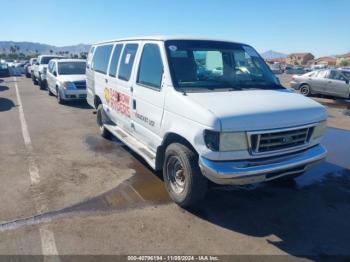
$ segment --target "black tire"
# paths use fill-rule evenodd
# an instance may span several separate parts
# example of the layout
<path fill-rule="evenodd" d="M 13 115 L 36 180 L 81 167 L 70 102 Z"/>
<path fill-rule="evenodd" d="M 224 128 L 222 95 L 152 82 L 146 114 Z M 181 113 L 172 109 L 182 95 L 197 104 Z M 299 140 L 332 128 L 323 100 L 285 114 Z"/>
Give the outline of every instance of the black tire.
<path fill-rule="evenodd" d="M 205 196 L 208 186 L 208 179 L 202 175 L 198 163 L 198 157 L 196 153 L 183 144 L 177 143 L 173 143 L 168 146 L 165 153 L 165 158 L 163 166 L 163 175 L 166 189 L 173 201 L 182 207 L 189 207 L 193 206 Z"/>
<path fill-rule="evenodd" d="M 299 92 L 305 96 L 311 96 L 311 90 L 309 85 L 307 84 L 302 84 L 299 89 Z"/>
<path fill-rule="evenodd" d="M 25 75 L 26 77 L 27 78 L 31 78 L 31 74 L 28 72 L 27 71 Z"/>
<path fill-rule="evenodd" d="M 48 91 L 48 95 L 51 96 L 55 95 L 51 92 L 51 91 L 49 87 L 47 86 Z"/>
<path fill-rule="evenodd" d="M 38 82 L 40 89 L 41 90 L 45 90 L 46 88 L 46 82 L 41 80 L 41 78 L 39 75 L 39 81 Z"/>
<path fill-rule="evenodd" d="M 103 108 L 102 104 L 99 104 L 97 108 L 97 114 L 96 112 L 97 118 L 97 124 L 98 124 L 101 136 L 107 139 L 111 138 L 111 134 L 106 128 L 104 125 L 110 121 Z"/>
<path fill-rule="evenodd" d="M 65 103 L 65 101 L 64 101 L 58 88 L 56 88 L 57 97 L 56 95 L 58 103 L 61 104 L 61 105 Z"/>
<path fill-rule="evenodd" d="M 35 77 L 33 73 L 31 76 L 33 84 L 36 85 L 38 85 L 38 82 Z"/>

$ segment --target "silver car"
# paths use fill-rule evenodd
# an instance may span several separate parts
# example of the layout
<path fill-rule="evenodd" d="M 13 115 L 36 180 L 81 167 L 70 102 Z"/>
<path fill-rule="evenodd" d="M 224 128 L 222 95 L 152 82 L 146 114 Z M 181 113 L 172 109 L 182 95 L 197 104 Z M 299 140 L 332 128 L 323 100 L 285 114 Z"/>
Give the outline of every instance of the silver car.
<path fill-rule="evenodd" d="M 300 91 L 300 93 L 306 96 L 309 96 L 313 94 L 321 94 L 339 97 L 346 98 L 350 98 L 350 83 L 349 85 L 350 77 L 350 70 L 328 69 L 323 70 L 315 71 L 304 74 L 300 76 L 293 76 L 292 80 L 290 83 L 291 87 L 295 89 Z"/>

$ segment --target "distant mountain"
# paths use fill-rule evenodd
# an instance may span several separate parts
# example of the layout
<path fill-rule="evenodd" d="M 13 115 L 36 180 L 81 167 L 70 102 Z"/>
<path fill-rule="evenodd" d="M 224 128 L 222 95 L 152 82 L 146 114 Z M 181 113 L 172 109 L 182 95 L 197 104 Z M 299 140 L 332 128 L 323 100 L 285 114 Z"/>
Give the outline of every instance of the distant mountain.
<path fill-rule="evenodd" d="M 287 57 L 288 55 L 281 53 L 271 50 L 261 53 L 261 55 L 264 59 L 268 59 L 283 58 Z"/>
<path fill-rule="evenodd" d="M 0 41 L 0 53 L 9 53 L 10 51 L 11 46 L 16 46 L 19 48 L 17 52 L 20 53 L 28 54 L 37 52 L 41 54 L 50 54 L 51 49 L 53 54 L 61 52 L 68 52 L 71 54 L 78 54 L 81 52 L 88 52 L 90 45 L 82 44 L 67 46 L 59 47 L 40 43 L 28 42 L 24 42 L 4 41 Z"/>

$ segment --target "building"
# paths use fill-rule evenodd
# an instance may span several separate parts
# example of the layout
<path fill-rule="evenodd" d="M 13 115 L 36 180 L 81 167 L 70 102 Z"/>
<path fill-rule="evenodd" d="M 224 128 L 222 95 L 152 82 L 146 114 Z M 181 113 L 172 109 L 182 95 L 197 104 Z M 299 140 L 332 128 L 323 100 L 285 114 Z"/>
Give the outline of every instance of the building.
<path fill-rule="evenodd" d="M 349 65 L 350 63 L 350 53 L 347 53 L 343 55 L 338 55 L 336 58 L 336 64 L 337 66 L 341 66 L 341 65 L 343 61 L 348 61 Z"/>
<path fill-rule="evenodd" d="M 337 58 L 336 57 L 326 56 L 325 57 L 321 57 L 310 61 L 310 64 L 317 65 L 323 65 L 332 66 L 336 66 L 337 60 Z"/>
<path fill-rule="evenodd" d="M 273 64 L 277 62 L 280 63 L 284 63 L 282 64 L 286 63 L 287 58 L 283 57 L 278 58 L 266 59 L 266 62 L 270 64 Z"/>
<path fill-rule="evenodd" d="M 288 56 L 286 60 L 287 65 L 288 64 L 295 65 L 306 65 L 309 61 L 314 59 L 315 57 L 310 53 L 293 53 L 289 55 Z"/>

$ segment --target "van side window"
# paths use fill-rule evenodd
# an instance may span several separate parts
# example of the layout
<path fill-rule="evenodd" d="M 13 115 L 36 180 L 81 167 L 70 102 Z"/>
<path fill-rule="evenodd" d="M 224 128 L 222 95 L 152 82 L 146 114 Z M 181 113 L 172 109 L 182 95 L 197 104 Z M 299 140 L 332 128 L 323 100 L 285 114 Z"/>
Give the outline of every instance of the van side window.
<path fill-rule="evenodd" d="M 123 45 L 121 44 L 117 44 L 114 49 L 109 70 L 109 75 L 113 77 L 116 77 L 117 69 L 118 64 L 122 49 Z"/>
<path fill-rule="evenodd" d="M 108 72 L 107 71 L 109 60 L 113 46 L 114 45 L 106 45 L 102 46 L 99 46 L 97 47 L 93 58 L 92 65 L 93 70 L 94 70 L 103 74 L 105 74 Z"/>
<path fill-rule="evenodd" d="M 163 70 L 163 66 L 160 51 L 158 45 L 154 44 L 146 44 L 143 49 L 139 67 L 137 82 L 142 85 L 149 86 L 160 90 L 161 85 Z"/>
<path fill-rule="evenodd" d="M 136 53 L 138 48 L 138 44 L 126 44 L 123 53 L 121 60 L 118 76 L 118 78 L 127 81 L 129 81 L 133 65 Z"/>

